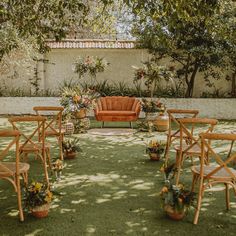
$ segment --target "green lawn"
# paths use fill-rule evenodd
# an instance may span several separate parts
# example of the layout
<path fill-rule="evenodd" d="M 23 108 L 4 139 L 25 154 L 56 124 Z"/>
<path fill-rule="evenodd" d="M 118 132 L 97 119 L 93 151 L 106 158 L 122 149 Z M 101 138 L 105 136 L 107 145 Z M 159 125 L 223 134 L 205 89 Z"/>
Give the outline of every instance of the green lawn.
<path fill-rule="evenodd" d="M 156 132 L 151 134 L 147 133 L 137 133 L 126 136 L 103 136 L 88 134 L 73 135 L 80 137 L 83 152 L 79 154 L 76 159 L 65 161 L 62 179 L 59 183 L 54 184 L 56 192 L 48 218 L 42 219 L 35 219 L 29 214 L 25 213 L 25 220 L 22 224 L 18 221 L 16 197 L 13 189 L 9 183 L 2 180 L 0 182 L 0 235 L 99 235 L 103 236 L 110 235 L 203 235 L 234 235 L 236 224 L 236 209 L 235 196 L 231 195 L 232 207 L 230 211 L 226 213 L 225 206 L 224 192 L 216 190 L 205 194 L 203 205 L 199 220 L 199 224 L 195 226 L 192 223 L 194 210 L 190 211 L 183 221 L 177 222 L 168 219 L 163 212 L 158 194 L 163 184 L 163 177 L 160 171 L 163 161 L 151 162 L 145 153 L 145 143 L 152 137 L 159 138 L 165 141 L 165 134 Z M 29 179 L 42 180 L 43 177 L 41 163 L 32 157 L 30 163 Z M 188 162 L 181 176 L 181 180 L 186 186 L 190 186 L 192 177 Z M 221 122 L 217 127 L 217 131 L 229 131 L 235 128 L 235 122 Z M 51 156 L 56 159 L 59 153 L 54 139 L 52 145 Z M 0 118 L 0 129 L 10 127 L 6 118 Z M 92 127 L 100 127 L 96 122 L 92 122 Z M 174 159 L 175 153 L 172 149 L 170 158 Z M 223 144 L 225 148 L 229 144 Z M 128 123 L 123 125 L 128 127 Z M 109 126 L 114 124 L 106 124 Z"/>

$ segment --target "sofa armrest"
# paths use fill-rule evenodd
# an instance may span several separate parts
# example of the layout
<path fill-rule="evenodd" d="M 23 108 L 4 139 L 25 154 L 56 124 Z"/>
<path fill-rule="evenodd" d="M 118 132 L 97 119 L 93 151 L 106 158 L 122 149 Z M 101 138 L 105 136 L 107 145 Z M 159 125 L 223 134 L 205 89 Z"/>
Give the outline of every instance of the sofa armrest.
<path fill-rule="evenodd" d="M 102 110 L 102 105 L 100 100 L 98 100 L 94 109 L 94 113 L 97 114 L 98 114 L 98 112 Z"/>
<path fill-rule="evenodd" d="M 136 99 L 132 107 L 132 112 L 133 110 L 136 114 L 138 116 L 141 110 L 141 105 L 140 101 Z"/>

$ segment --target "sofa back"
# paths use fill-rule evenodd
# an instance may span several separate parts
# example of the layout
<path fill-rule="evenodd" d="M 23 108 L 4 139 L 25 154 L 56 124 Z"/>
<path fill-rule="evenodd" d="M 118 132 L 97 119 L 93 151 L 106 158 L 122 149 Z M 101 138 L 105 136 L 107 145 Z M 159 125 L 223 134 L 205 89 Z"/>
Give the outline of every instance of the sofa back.
<path fill-rule="evenodd" d="M 109 97 L 104 97 L 100 98 L 101 106 L 102 106 L 102 110 L 116 110 L 121 111 L 132 110 L 133 106 L 138 102 L 136 99 L 137 98 L 131 97 L 113 96 L 107 96 Z"/>

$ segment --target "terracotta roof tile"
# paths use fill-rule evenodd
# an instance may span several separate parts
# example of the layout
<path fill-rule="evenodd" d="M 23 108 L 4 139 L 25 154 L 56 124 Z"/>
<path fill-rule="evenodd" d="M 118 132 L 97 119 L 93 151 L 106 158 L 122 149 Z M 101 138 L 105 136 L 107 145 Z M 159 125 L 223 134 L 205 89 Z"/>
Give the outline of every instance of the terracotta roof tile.
<path fill-rule="evenodd" d="M 120 41 L 112 40 L 86 40 L 82 39 L 78 40 L 78 39 L 75 40 L 71 39 L 72 40 L 68 39 L 69 40 L 64 40 L 60 42 L 57 42 L 52 40 L 48 40 L 47 43 L 48 46 L 53 49 L 54 48 L 98 48 L 106 48 L 123 49 L 130 48 L 128 49 L 135 48 L 136 41 L 132 40 L 118 40 Z"/>

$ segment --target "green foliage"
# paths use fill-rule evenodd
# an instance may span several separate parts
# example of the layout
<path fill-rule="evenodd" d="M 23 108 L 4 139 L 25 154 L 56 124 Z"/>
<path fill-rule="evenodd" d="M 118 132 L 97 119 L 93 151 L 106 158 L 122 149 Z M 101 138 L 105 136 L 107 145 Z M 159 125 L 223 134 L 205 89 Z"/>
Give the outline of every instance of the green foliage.
<path fill-rule="evenodd" d="M 149 49 L 152 54 L 158 58 L 170 58 L 179 65 L 176 70 L 178 78 L 182 78 L 186 84 L 186 88 L 185 97 L 192 97 L 197 73 L 202 72 L 217 79 L 217 75 L 214 71 L 217 67 L 221 67 L 224 63 L 224 54 L 226 46 L 223 34 L 221 32 L 225 26 L 218 18 L 225 17 L 225 23 L 233 17 L 224 14 L 224 1 L 218 1 L 176 0 L 166 1 L 162 0 L 158 1 L 142 1 L 136 0 L 134 1 L 128 1 L 131 6 L 136 17 L 136 23 L 134 31 L 140 41 L 140 46 Z M 235 10 L 235 3 L 233 6 L 231 1 L 227 1 Z M 212 71 L 213 73 L 208 73 Z"/>
<path fill-rule="evenodd" d="M 64 152 L 80 152 L 83 150 L 80 147 L 80 143 L 79 138 L 75 138 L 71 139 L 67 139 L 63 141 L 62 146 Z"/>
<path fill-rule="evenodd" d="M 28 0 L 2 0 L 0 4 L 0 39 L 1 43 L 0 48 L 0 61 L 4 54 L 8 53 L 13 49 L 18 47 L 18 38 L 25 40 L 34 44 L 34 45 L 40 52 L 44 52 L 49 49 L 45 43 L 45 39 L 54 39 L 58 41 L 66 37 L 70 32 L 72 28 L 77 28 L 85 24 L 88 19 L 87 16 L 89 15 L 90 9 L 94 4 L 81 0 L 69 0 L 65 1 L 61 0 L 50 0 L 46 1 Z M 99 0 L 95 2 L 101 9 L 113 1 L 103 0 Z"/>
<path fill-rule="evenodd" d="M 146 153 L 156 153 L 160 155 L 164 153 L 166 147 L 166 143 L 164 142 L 163 142 L 156 140 L 150 140 L 150 141 L 147 146 L 146 149 Z"/>
<path fill-rule="evenodd" d="M 148 92 L 150 92 L 150 96 L 153 97 L 154 91 L 157 90 L 158 83 L 159 83 L 164 80 L 168 81 L 169 79 L 174 77 L 172 66 L 171 68 L 168 68 L 165 66 L 160 65 L 159 60 L 155 59 L 157 58 L 152 58 L 151 60 L 144 62 L 142 67 L 140 68 L 135 68 L 134 84 L 141 80 L 144 80 L 144 83 L 147 88 Z"/>
<path fill-rule="evenodd" d="M 176 170 L 175 164 L 174 163 L 169 165 L 164 165 L 161 169 L 164 173 L 165 184 L 160 193 L 161 198 L 163 202 L 163 206 L 170 206 L 174 211 L 181 212 L 187 210 L 190 206 L 194 205 L 195 199 L 195 193 L 185 189 L 183 185 L 182 184 L 176 185 L 173 184 L 174 177 Z"/>
<path fill-rule="evenodd" d="M 24 197 L 25 206 L 30 209 L 34 208 L 35 207 L 50 203 L 52 200 L 52 194 L 49 189 L 47 185 L 39 182 L 32 182 L 29 186 L 25 188 Z"/>
<path fill-rule="evenodd" d="M 87 73 L 93 77 L 96 77 L 97 73 L 99 73 L 104 72 L 106 68 L 110 63 L 105 60 L 104 58 L 89 56 L 88 56 L 84 58 L 79 57 L 79 58 L 74 64 L 74 72 L 79 74 L 79 76 L 80 78 L 84 76 Z"/>

